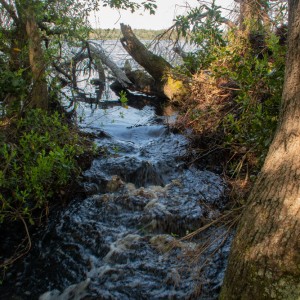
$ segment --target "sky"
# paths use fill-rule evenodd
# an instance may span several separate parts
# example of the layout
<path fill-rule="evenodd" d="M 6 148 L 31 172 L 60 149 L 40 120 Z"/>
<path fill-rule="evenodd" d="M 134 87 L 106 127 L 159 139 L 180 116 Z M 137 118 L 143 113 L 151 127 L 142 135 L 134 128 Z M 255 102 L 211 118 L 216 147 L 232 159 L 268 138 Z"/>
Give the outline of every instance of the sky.
<path fill-rule="evenodd" d="M 194 7 L 199 5 L 200 0 L 156 0 L 157 5 L 158 7 L 156 11 L 155 15 L 150 15 L 149 13 L 142 11 L 131 14 L 130 12 L 121 10 L 119 11 L 110 9 L 106 7 L 99 10 L 101 11 L 91 15 L 90 20 L 94 28 L 120 28 L 119 24 L 124 23 L 129 25 L 133 28 L 138 29 L 138 28 L 145 29 L 165 29 L 170 27 L 174 18 L 176 14 L 184 14 L 187 10 L 188 7 Z M 217 0 L 216 4 L 225 8 L 232 8 L 233 4 L 233 0 Z M 227 10 L 224 10 L 224 16 L 229 13 Z M 210 0 L 204 1 L 209 2 Z"/>

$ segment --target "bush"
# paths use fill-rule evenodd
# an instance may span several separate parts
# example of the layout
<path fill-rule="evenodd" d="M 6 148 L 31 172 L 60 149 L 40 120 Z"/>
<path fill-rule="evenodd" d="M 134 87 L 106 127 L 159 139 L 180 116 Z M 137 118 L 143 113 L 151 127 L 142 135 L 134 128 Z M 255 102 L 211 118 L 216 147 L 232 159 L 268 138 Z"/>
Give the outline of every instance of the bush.
<path fill-rule="evenodd" d="M 8 128 L 2 136 L 3 142 L 0 147 L 0 216 L 0 223 L 11 220 L 13 221 L 21 218 L 33 224 L 37 212 L 42 213 L 48 211 L 49 202 L 54 200 L 80 171 L 75 158 L 83 152 L 82 146 L 79 145 L 79 136 L 61 122 L 61 117 L 57 112 L 51 115 L 39 110 L 32 110 L 27 113 L 25 117 L 17 121 Z"/>
<path fill-rule="evenodd" d="M 277 125 L 284 77 L 286 46 L 280 43 L 280 37 L 273 33 L 264 33 L 263 46 L 257 54 L 257 49 L 252 48 L 248 37 L 238 32 L 233 31 L 226 34 L 227 40 L 225 44 L 213 45 L 208 49 L 206 56 L 193 62 L 206 69 L 198 72 L 193 77 L 192 92 L 189 99 L 184 99 L 181 104 L 182 116 L 179 120 L 181 127 L 191 126 L 196 134 L 194 142 L 199 144 L 199 158 L 204 157 L 209 153 L 213 153 L 212 149 L 225 150 L 226 155 L 219 155 L 218 158 L 222 157 L 225 166 L 224 170 L 226 174 L 235 177 L 242 171 L 242 175 L 255 175 L 262 165 Z"/>
<path fill-rule="evenodd" d="M 257 157 L 257 168 L 260 168 L 273 137 L 277 124 L 281 99 L 284 76 L 285 58 L 285 46 L 279 45 L 279 38 L 273 34 L 271 34 L 265 38 L 265 48 L 261 50 L 260 56 L 253 55 L 250 45 L 247 51 L 242 51 L 238 48 L 244 43 L 236 41 L 221 50 L 218 56 L 218 60 L 212 64 L 212 74 L 217 78 L 225 78 L 230 81 L 234 81 L 237 87 L 235 92 L 234 103 L 234 109 L 226 115 L 223 122 L 223 126 L 225 134 L 225 147 L 229 147 L 236 146 L 240 148 L 246 149 Z"/>

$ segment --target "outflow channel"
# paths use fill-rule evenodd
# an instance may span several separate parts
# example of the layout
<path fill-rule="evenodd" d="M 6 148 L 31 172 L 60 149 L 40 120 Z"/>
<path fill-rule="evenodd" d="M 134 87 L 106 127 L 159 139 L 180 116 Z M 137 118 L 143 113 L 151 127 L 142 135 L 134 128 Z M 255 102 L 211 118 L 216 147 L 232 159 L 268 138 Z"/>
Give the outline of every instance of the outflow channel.
<path fill-rule="evenodd" d="M 0 286 L 1 299 L 39 299 L 43 300 L 86 299 L 216 299 L 223 279 L 231 239 L 224 240 L 227 228 L 213 227 L 204 234 L 196 236 L 193 240 L 180 240 L 181 237 L 217 217 L 225 206 L 225 184 L 219 176 L 211 172 L 187 166 L 180 159 L 185 154 L 188 142 L 184 136 L 170 132 L 166 124 L 169 118 L 156 115 L 154 107 L 145 106 L 141 109 L 116 107 L 91 112 L 87 105 L 82 129 L 99 135 L 95 142 L 102 149 L 99 157 L 93 161 L 91 168 L 83 174 L 82 182 L 88 196 L 85 200 L 74 199 L 66 208 L 51 219 L 48 224 L 33 237 L 34 245 L 32 251 L 16 269 L 8 270 L 7 279 L 11 286 Z"/>

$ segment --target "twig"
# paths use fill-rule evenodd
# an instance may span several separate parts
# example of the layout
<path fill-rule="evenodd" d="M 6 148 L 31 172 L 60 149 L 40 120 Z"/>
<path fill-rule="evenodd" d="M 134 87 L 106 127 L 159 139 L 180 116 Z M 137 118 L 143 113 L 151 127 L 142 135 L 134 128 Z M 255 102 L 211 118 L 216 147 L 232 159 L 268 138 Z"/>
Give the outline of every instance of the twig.
<path fill-rule="evenodd" d="M 209 223 L 201 227 L 185 236 L 180 239 L 180 241 L 188 240 L 191 239 L 200 233 L 203 232 L 212 226 L 218 223 L 222 220 L 226 219 L 226 218 L 234 213 L 239 210 L 241 210 L 244 208 L 243 206 L 232 210 L 216 219 Z"/>

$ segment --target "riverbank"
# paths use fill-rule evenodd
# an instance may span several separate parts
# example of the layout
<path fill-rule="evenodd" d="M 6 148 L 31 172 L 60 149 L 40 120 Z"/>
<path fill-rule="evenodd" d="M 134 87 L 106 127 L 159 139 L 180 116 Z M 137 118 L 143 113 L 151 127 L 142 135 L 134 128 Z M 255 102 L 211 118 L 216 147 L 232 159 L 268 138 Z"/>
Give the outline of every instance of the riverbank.
<path fill-rule="evenodd" d="M 33 110 L 27 112 L 24 116 L 17 119 L 2 119 L 0 131 L 1 143 L 0 153 L 3 158 L 1 162 L 0 181 L 1 190 L 0 194 L 1 206 L 0 212 L 1 222 L 1 234 L 2 238 L 0 267 L 4 278 L 6 270 L 19 259 L 23 258 L 32 248 L 31 235 L 34 230 L 45 223 L 53 210 L 64 207 L 75 196 L 84 198 L 85 192 L 78 180 L 80 173 L 90 167 L 93 157 L 93 144 L 88 135 L 80 131 L 62 115 L 43 112 L 39 110 Z"/>

